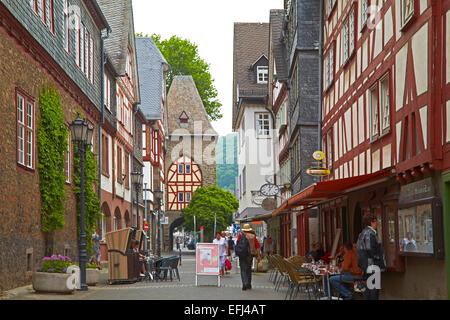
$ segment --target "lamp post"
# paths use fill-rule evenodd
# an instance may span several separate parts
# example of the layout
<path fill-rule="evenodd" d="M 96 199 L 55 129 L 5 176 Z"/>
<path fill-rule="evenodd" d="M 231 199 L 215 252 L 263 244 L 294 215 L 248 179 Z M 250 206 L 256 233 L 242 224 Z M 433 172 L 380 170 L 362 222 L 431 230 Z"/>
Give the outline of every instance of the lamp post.
<path fill-rule="evenodd" d="M 80 275 L 80 291 L 87 291 L 88 287 L 86 283 L 86 265 L 87 259 L 86 244 L 85 221 L 85 197 L 84 174 L 84 165 L 87 147 L 92 145 L 92 141 L 94 129 L 85 119 L 81 119 L 79 112 L 77 117 L 70 125 L 70 130 L 73 142 L 78 145 L 78 151 L 80 155 L 80 240 L 79 253 Z"/>
<path fill-rule="evenodd" d="M 157 256 L 160 257 L 161 255 L 161 223 L 160 219 L 161 219 L 160 215 L 161 211 L 161 204 L 163 192 L 158 188 L 158 189 L 153 191 L 154 196 L 158 204 L 158 213 L 157 218 L 158 216 L 157 229 Z"/>
<path fill-rule="evenodd" d="M 139 198 L 138 197 L 141 184 L 142 186 L 143 174 L 138 171 L 135 169 L 131 174 L 131 181 L 135 187 L 136 193 L 136 198 L 137 218 L 137 226 L 136 226 L 139 231 L 140 228 L 140 224 L 139 226 L 140 221 L 139 216 L 139 211 L 138 202 Z"/>

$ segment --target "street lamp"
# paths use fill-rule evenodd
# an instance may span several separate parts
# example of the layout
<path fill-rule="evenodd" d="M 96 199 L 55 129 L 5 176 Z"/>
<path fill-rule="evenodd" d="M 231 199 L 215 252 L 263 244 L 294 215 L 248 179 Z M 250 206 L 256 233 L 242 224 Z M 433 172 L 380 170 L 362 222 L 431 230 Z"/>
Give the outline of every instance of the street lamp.
<path fill-rule="evenodd" d="M 92 141 L 94 129 L 85 119 L 81 119 L 79 112 L 76 119 L 69 126 L 73 142 L 78 144 L 78 151 L 80 155 L 80 227 L 80 240 L 79 253 L 80 275 L 80 291 L 87 291 L 88 287 L 86 283 L 86 265 L 87 259 L 86 244 L 85 221 L 85 204 L 84 169 L 84 165 L 86 154 L 87 146 L 92 145 Z"/>
<path fill-rule="evenodd" d="M 142 185 L 143 176 L 144 175 L 135 169 L 131 174 L 131 181 L 132 183 L 135 187 L 136 193 L 136 198 L 137 218 L 137 227 L 138 231 L 140 229 L 139 222 L 139 211 L 138 202 L 139 198 L 138 198 L 140 186 Z"/>
<path fill-rule="evenodd" d="M 157 235 L 157 256 L 160 257 L 161 255 L 161 224 L 160 222 L 161 204 L 163 193 L 159 188 L 155 190 L 154 189 L 153 193 L 156 200 L 158 204 L 158 216 L 157 214 L 158 219 L 157 226 L 158 230 Z"/>

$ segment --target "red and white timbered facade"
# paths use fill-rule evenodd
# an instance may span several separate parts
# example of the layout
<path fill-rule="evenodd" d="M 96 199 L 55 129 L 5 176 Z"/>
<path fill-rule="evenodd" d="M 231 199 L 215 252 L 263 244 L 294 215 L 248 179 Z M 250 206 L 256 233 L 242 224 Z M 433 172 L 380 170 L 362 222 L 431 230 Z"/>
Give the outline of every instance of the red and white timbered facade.
<path fill-rule="evenodd" d="M 167 211 L 179 211 L 185 208 L 189 203 L 195 191 L 202 186 L 202 173 L 199 165 L 187 156 L 183 156 L 173 163 L 168 170 L 167 175 Z"/>
<path fill-rule="evenodd" d="M 322 141 L 328 165 L 332 171 L 330 179 L 339 179 L 367 174 L 395 166 L 400 180 L 418 169 L 427 171 L 431 167 L 438 168 L 441 144 L 443 128 L 448 127 L 441 104 L 438 98 L 441 93 L 438 85 L 434 85 L 434 80 L 442 74 L 439 66 L 442 61 L 440 41 L 432 41 L 441 37 L 440 5 L 432 6 L 432 1 L 421 0 L 345 0 L 341 1 L 325 0 L 324 38 L 323 119 Z"/>
<path fill-rule="evenodd" d="M 384 170 L 389 177 L 377 180 L 365 180 L 349 191 L 342 191 L 340 197 L 321 205 L 321 241 L 329 249 L 337 229 L 341 229 L 344 241 L 351 240 L 355 242 L 362 227 L 361 218 L 365 212 L 376 213 L 378 221 L 377 231 L 385 249 L 387 271 L 402 271 L 397 276 L 402 277 L 414 272 L 405 256 L 418 256 L 432 258 L 442 258 L 443 236 L 441 202 L 439 173 L 449 168 L 450 116 L 450 95 L 448 90 L 450 81 L 450 45 L 448 38 L 450 31 L 450 1 L 411 0 L 324 0 L 323 79 L 322 112 L 322 148 L 326 155 L 326 163 L 332 174 L 323 180 L 339 180 L 341 188 L 355 177 L 369 179 L 376 173 Z M 429 286 L 422 286 L 420 290 L 407 285 L 401 286 L 405 297 L 412 294 L 429 298 L 433 293 L 427 290 L 433 286 L 444 292 L 441 281 L 428 277 Z M 418 247 L 410 252 L 401 246 L 409 233 L 413 236 Z M 389 283 L 385 283 L 385 291 L 389 293 Z M 426 259 L 421 268 L 428 268 Z M 422 274 L 436 272 L 428 270 Z"/>

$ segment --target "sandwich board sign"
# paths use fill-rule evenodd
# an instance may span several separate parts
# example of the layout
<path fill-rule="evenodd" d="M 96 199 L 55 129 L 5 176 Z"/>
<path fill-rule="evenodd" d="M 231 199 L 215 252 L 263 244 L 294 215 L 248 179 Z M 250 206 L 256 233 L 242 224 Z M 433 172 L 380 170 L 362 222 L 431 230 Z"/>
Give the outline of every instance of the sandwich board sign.
<path fill-rule="evenodd" d="M 218 244 L 206 243 L 197 243 L 196 248 L 196 287 L 198 284 L 198 276 L 218 276 L 218 285 L 220 288 L 220 281 L 219 246 Z"/>

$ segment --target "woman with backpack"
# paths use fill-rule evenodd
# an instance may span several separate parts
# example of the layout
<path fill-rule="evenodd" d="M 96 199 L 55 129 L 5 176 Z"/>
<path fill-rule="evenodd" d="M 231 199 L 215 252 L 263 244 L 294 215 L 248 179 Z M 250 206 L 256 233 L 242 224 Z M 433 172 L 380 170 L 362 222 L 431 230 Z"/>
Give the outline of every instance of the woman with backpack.
<path fill-rule="evenodd" d="M 239 259 L 241 277 L 243 286 L 242 290 L 252 289 L 251 284 L 251 269 L 253 257 L 257 256 L 258 263 L 261 261 L 260 245 L 256 237 L 255 233 L 249 224 L 245 224 L 242 230 L 237 239 L 237 243 L 235 248 L 235 252 Z"/>

